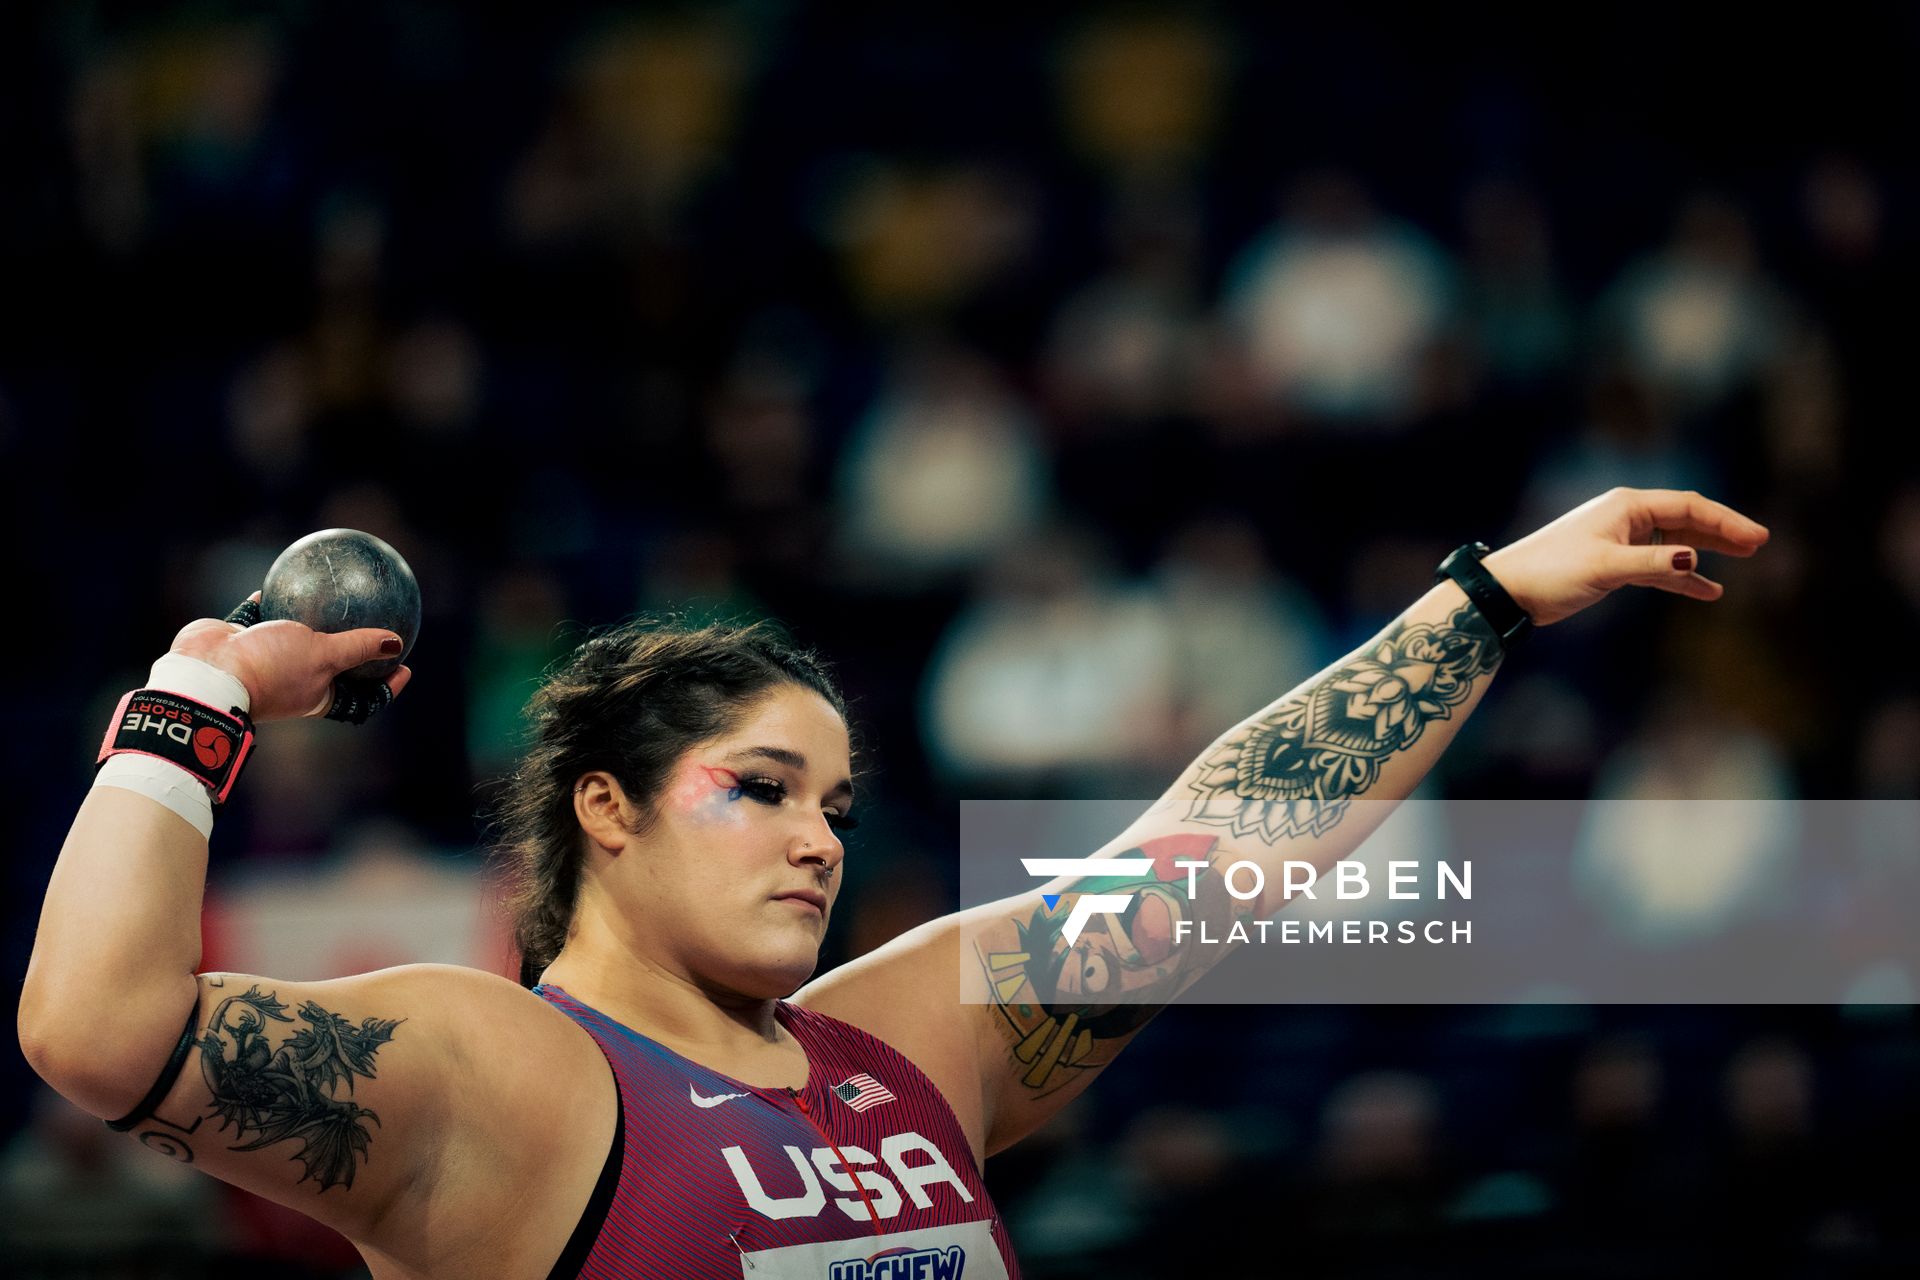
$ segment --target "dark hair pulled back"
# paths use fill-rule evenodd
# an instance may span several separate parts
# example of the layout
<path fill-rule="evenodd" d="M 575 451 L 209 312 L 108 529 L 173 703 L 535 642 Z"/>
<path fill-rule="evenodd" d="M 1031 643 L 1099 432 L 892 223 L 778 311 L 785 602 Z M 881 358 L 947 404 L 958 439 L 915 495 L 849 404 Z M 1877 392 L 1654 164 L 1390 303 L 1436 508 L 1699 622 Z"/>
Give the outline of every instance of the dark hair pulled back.
<path fill-rule="evenodd" d="M 519 981 L 529 989 L 567 943 L 579 892 L 585 843 L 573 808 L 573 788 L 581 774 L 599 769 L 609 773 L 650 814 L 675 762 L 688 748 L 729 732 L 756 701 L 782 684 L 796 684 L 822 695 L 846 719 L 845 702 L 820 658 L 794 644 L 776 624 L 766 621 L 687 626 L 676 621 L 640 618 L 596 634 L 550 670 L 527 706 L 531 744 L 505 785 L 498 812 L 499 838 L 494 857 L 521 962 Z"/>

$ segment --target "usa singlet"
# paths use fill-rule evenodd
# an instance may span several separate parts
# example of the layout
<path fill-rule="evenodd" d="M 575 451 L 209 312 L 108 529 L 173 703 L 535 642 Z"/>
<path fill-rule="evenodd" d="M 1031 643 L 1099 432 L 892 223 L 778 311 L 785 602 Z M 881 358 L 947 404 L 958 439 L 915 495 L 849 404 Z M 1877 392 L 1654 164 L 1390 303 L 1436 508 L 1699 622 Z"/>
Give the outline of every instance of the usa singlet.
<path fill-rule="evenodd" d="M 804 1049 L 810 1070 L 804 1090 L 753 1087 L 701 1066 L 576 1000 L 559 987 L 542 985 L 533 990 L 589 1031 L 608 1059 L 616 1081 L 620 1115 L 601 1181 L 549 1280 L 686 1280 L 723 1277 L 780 1280 L 1013 1280 L 1019 1275 L 1009 1241 L 953 1110 L 930 1080 L 899 1052 L 855 1026 L 781 1001 L 775 1016 Z"/>

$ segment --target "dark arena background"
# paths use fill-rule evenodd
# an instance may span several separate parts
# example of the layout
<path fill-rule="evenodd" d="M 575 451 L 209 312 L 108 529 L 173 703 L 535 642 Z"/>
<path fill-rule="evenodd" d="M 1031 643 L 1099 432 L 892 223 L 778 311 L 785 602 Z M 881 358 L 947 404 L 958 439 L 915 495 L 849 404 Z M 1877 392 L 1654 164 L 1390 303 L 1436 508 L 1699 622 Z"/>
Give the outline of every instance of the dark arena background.
<path fill-rule="evenodd" d="M 833 661 L 851 695 L 867 773 L 828 965 L 951 907 L 961 798 L 1153 796 L 1217 733 L 1373 632 L 1423 591 L 1441 554 L 1473 537 L 1499 543 L 1612 486 L 1699 488 L 1771 526 L 1766 555 L 1721 563 L 1718 605 L 1634 592 L 1540 636 L 1512 662 L 1423 795 L 1912 798 L 1920 787 L 1920 485 L 1912 449 L 1918 8 L 1897 4 L 1697 13 L 1689 6 L 1069 6 L 1036 17 L 993 5 L 495 6 L 343 0 L 280 4 L 8 4 L 0 14 L 0 450 L 14 642 L 6 678 L 7 972 L 24 974 L 42 893 L 110 709 L 186 620 L 227 611 L 293 537 L 331 525 L 375 531 L 410 558 L 426 597 L 412 689 L 374 725 L 274 724 L 213 841 L 205 966 L 315 979 L 425 958 L 510 970 L 481 882 L 488 786 L 510 762 L 530 681 L 587 626 L 646 609 L 777 616 Z M 1847 1006 L 1176 1007 L 1059 1121 L 986 1168 L 1030 1277 L 1915 1275 L 1920 1264 L 1920 1050 L 1910 986 Z M 21 1278 L 364 1275 L 344 1240 L 116 1137 L 41 1085 L 17 1050 L 0 1057 L 0 1241 Z M 114 993 L 73 1014 L 113 1036 Z"/>

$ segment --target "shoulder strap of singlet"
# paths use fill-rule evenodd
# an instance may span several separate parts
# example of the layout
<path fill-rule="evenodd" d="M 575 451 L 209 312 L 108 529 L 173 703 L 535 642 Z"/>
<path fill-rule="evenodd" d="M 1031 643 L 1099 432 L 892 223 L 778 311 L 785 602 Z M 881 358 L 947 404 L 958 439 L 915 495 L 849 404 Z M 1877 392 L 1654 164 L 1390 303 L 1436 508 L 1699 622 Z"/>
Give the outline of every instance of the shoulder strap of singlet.
<path fill-rule="evenodd" d="M 608 1156 L 588 1202 L 562 1253 L 549 1273 L 548 1280 L 575 1280 L 585 1263 L 606 1221 L 623 1168 L 624 1142 L 624 1104 L 616 1077 L 616 1126 Z"/>

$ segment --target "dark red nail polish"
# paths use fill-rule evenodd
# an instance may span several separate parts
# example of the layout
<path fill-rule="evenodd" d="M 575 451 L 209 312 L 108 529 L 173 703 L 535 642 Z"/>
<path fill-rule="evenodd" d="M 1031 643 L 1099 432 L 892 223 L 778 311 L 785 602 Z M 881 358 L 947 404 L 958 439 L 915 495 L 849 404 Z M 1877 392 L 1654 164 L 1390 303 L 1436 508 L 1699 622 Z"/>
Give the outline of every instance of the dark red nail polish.
<path fill-rule="evenodd" d="M 396 656 L 400 654 L 404 646 L 402 640 L 397 637 L 389 637 L 382 640 L 380 644 L 380 653 L 384 656 Z"/>
<path fill-rule="evenodd" d="M 1673 567 L 1678 571 L 1687 572 L 1692 570 L 1694 565 L 1693 553 L 1687 550 L 1683 550 L 1674 553 L 1672 560 Z"/>

